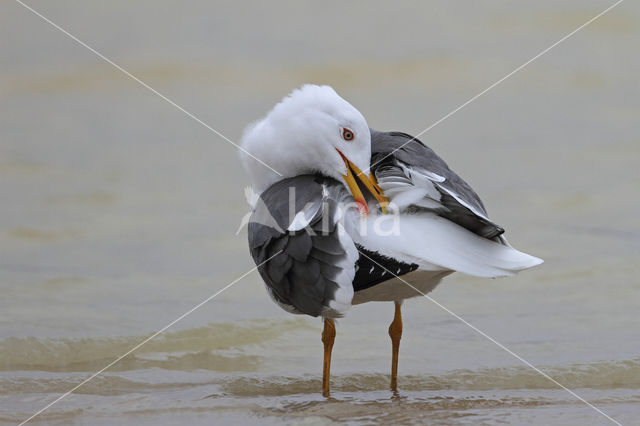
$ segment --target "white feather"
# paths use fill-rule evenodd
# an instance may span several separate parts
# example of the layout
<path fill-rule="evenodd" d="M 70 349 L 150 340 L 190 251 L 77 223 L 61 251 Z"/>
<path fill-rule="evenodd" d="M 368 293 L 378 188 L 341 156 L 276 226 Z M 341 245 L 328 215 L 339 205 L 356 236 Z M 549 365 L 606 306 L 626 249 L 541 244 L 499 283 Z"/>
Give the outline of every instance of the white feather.
<path fill-rule="evenodd" d="M 401 215 L 399 222 L 399 231 L 383 236 L 374 231 L 371 219 L 367 222 L 366 235 L 360 235 L 361 242 L 366 248 L 403 261 L 418 264 L 422 270 L 449 270 L 462 272 L 470 275 L 482 277 L 496 277 L 512 275 L 517 272 L 541 264 L 542 260 L 505 245 L 483 238 L 448 220 L 431 213 L 410 215 Z"/>
<path fill-rule="evenodd" d="M 318 203 L 307 203 L 302 210 L 296 213 L 292 221 L 286 230 L 291 231 L 298 231 L 303 229 L 307 227 L 318 213 L 321 208 L 322 208 L 322 204 Z M 290 205 L 292 205 L 296 200 L 290 200 Z"/>
<path fill-rule="evenodd" d="M 399 164 L 403 168 L 404 176 L 393 175 L 380 177 L 378 183 L 390 202 L 394 203 L 398 209 L 402 210 L 411 205 L 436 210 L 447 209 L 440 203 L 441 195 L 435 186 L 432 181 L 440 182 L 444 180 L 441 176 L 421 169 L 419 170 Z"/>
<path fill-rule="evenodd" d="M 323 308 L 322 317 L 342 317 L 352 304 L 352 300 L 354 296 L 354 289 L 352 283 L 355 276 L 355 265 L 358 259 L 359 254 L 352 239 L 339 222 L 337 232 L 339 239 L 341 245 L 346 252 L 346 256 L 337 266 L 341 269 L 340 273 L 336 276 L 335 280 L 339 286 L 334 295 L 334 299 L 329 304 L 329 308 Z"/>

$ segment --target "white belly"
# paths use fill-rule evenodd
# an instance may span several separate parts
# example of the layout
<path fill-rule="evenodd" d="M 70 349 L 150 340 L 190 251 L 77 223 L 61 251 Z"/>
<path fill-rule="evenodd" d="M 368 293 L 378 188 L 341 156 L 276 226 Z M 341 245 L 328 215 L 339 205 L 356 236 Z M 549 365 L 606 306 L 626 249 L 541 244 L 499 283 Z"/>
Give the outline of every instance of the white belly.
<path fill-rule="evenodd" d="M 355 292 L 352 302 L 352 305 L 360 304 L 373 301 L 401 301 L 408 298 L 419 296 L 426 294 L 433 290 L 443 278 L 455 271 L 437 271 L 417 270 L 402 276 L 401 279 L 395 278 L 378 284 L 363 290 Z M 407 285 L 408 282 L 411 286 Z"/>

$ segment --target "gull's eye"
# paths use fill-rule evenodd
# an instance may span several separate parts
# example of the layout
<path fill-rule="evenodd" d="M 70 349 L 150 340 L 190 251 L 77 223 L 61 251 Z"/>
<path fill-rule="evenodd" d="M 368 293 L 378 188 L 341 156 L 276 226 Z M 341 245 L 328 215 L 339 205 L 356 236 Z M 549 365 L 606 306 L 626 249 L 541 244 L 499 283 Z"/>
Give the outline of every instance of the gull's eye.
<path fill-rule="evenodd" d="M 347 141 L 350 141 L 354 139 L 354 133 L 350 130 L 346 128 L 343 128 L 342 135 L 343 139 Z"/>

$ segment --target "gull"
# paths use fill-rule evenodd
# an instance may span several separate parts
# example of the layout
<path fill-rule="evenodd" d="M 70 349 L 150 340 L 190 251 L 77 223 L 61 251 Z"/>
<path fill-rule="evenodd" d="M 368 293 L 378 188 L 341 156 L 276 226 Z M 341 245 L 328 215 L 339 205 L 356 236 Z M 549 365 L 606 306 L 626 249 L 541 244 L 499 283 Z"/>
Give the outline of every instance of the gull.
<path fill-rule="evenodd" d="M 248 224 L 249 250 L 271 298 L 288 313 L 323 317 L 323 364 L 322 394 L 329 397 L 331 354 L 336 334 L 335 319 L 344 316 L 351 306 L 374 301 L 394 302 L 395 312 L 388 331 L 392 344 L 391 390 L 397 391 L 397 369 L 402 326 L 401 306 L 404 299 L 424 295 L 433 290 L 443 278 L 455 272 L 490 278 L 508 276 L 540 264 L 542 260 L 514 249 L 505 238 L 504 229 L 489 219 L 485 207 L 476 192 L 429 147 L 406 133 L 377 131 L 370 128 L 362 114 L 331 87 L 307 84 L 290 93 L 261 119 L 247 126 L 242 137 L 240 159 L 250 178 L 253 190 L 257 195 Z"/>

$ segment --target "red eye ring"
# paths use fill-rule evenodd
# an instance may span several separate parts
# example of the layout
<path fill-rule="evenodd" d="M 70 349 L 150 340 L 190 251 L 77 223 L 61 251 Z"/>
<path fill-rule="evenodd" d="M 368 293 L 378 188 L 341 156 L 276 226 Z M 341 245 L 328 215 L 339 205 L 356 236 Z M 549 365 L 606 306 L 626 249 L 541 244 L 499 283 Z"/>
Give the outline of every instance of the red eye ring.
<path fill-rule="evenodd" d="M 354 134 L 351 130 L 347 128 L 343 128 L 342 135 L 343 139 L 347 141 L 349 141 L 353 140 L 355 135 Z"/>

